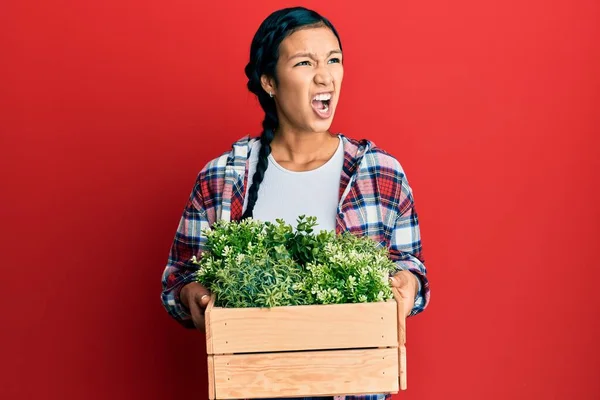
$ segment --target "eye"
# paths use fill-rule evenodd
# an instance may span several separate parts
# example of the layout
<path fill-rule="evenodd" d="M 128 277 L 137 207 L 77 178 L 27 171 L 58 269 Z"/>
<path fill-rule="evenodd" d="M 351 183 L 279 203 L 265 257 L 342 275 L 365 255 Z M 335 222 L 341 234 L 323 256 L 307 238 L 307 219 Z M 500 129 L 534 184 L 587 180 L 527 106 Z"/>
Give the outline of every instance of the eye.
<path fill-rule="evenodd" d="M 341 63 L 341 62 L 340 58 L 333 58 L 328 61 L 330 63 Z"/>
<path fill-rule="evenodd" d="M 310 65 L 310 61 L 302 61 L 297 64 L 294 66 L 303 66 Z"/>

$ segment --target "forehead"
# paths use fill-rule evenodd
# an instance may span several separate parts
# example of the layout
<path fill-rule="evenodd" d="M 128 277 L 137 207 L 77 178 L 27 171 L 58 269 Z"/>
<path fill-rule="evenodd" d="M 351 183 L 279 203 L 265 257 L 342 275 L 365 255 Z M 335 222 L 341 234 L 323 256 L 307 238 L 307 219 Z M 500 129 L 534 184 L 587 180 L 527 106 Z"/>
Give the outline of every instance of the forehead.
<path fill-rule="evenodd" d="M 335 49 L 339 49 L 339 44 L 337 39 L 333 32 L 328 28 L 324 27 L 318 27 L 314 28 L 307 28 L 298 30 L 283 40 L 280 46 L 280 56 L 284 57 L 288 56 L 288 57 L 301 52 L 314 53 L 317 55 L 324 55 Z"/>

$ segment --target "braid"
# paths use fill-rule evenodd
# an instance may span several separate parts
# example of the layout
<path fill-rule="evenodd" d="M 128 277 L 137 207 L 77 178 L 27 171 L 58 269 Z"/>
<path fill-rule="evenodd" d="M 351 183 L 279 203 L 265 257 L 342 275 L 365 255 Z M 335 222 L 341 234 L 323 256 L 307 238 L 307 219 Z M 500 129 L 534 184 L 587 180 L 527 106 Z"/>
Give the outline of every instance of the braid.
<path fill-rule="evenodd" d="M 331 23 L 325 18 L 314 11 L 301 7 L 286 8 L 273 12 L 260 26 L 253 39 L 250 50 L 250 59 L 245 68 L 245 73 L 248 79 L 247 86 L 248 90 L 256 95 L 265 113 L 265 117 L 262 124 L 263 130 L 260 137 L 261 147 L 259 154 L 257 169 L 253 175 L 252 184 L 248 192 L 248 203 L 242 219 L 251 218 L 258 196 L 259 189 L 268 166 L 268 158 L 271 152 L 271 143 L 275 137 L 275 132 L 279 125 L 276 106 L 274 99 L 266 93 L 262 86 L 261 78 L 264 74 L 274 79 L 275 85 L 277 85 L 277 77 L 275 73 L 275 69 L 279 56 L 279 46 L 284 39 L 295 31 L 306 27 L 325 26 L 331 29 L 339 40 L 339 35 Z"/>
<path fill-rule="evenodd" d="M 268 157 L 271 152 L 271 143 L 274 137 L 278 122 L 277 115 L 273 112 L 266 112 L 265 118 L 263 122 L 263 132 L 260 138 L 261 144 L 256 171 L 253 176 L 253 180 L 249 190 L 247 207 L 241 219 L 252 218 L 254 207 L 258 198 L 258 192 L 268 166 Z"/>

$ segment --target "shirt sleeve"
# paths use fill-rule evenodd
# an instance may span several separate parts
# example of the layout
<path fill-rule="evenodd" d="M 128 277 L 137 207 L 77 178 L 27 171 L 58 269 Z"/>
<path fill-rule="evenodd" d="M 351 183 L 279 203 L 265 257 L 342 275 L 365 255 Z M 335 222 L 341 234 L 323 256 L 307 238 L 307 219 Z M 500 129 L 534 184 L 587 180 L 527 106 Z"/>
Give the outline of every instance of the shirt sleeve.
<path fill-rule="evenodd" d="M 205 209 L 201 191 L 202 181 L 202 172 L 198 177 L 185 207 L 177 228 L 174 239 L 169 252 L 168 261 L 162 276 L 162 287 L 161 300 L 167 312 L 178 322 L 187 328 L 194 328 L 190 312 L 182 303 L 180 299 L 180 293 L 183 286 L 188 283 L 195 281 L 197 275 L 198 267 L 190 262 L 193 256 L 200 257 L 206 242 L 203 230 L 211 226 Z"/>
<path fill-rule="evenodd" d="M 409 316 L 413 316 L 420 313 L 427 307 L 430 297 L 429 282 L 427 276 L 427 272 L 422 253 L 422 248 L 419 224 L 418 218 L 411 189 L 404 178 L 401 185 L 399 204 L 399 211 L 391 237 L 389 250 L 390 258 L 396 263 L 397 271 L 407 270 L 413 273 L 418 279 L 419 285 L 415 300 L 415 304 Z"/>

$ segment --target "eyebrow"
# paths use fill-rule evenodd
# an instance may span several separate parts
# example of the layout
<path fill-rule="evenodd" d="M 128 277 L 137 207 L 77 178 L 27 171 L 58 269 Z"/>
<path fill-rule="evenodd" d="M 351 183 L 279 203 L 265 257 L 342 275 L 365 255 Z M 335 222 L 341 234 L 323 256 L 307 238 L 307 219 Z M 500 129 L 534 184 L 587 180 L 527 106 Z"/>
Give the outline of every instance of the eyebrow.
<path fill-rule="evenodd" d="M 316 58 L 314 53 L 298 53 L 289 57 L 289 60 L 296 58 L 306 57 L 314 59 Z M 342 51 L 339 49 L 335 49 L 333 50 L 332 50 L 328 53 L 326 58 L 327 58 L 334 54 L 342 54 Z"/>

